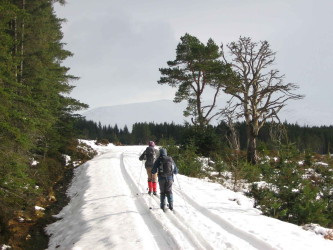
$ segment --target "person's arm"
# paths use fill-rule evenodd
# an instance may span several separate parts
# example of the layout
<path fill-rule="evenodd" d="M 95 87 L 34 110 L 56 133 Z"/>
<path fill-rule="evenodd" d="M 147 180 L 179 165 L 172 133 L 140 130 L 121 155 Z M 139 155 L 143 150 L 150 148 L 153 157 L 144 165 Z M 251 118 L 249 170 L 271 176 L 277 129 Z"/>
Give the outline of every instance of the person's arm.
<path fill-rule="evenodd" d="M 174 167 L 173 172 L 174 174 L 178 174 L 178 168 L 172 158 L 173 165 Z"/>
<path fill-rule="evenodd" d="M 140 161 L 144 160 L 145 156 L 145 151 L 139 158 Z"/>
<path fill-rule="evenodd" d="M 140 161 L 145 160 L 146 160 L 146 150 L 144 150 L 144 151 L 140 157 L 139 158 Z"/>
<path fill-rule="evenodd" d="M 160 154 L 158 149 L 156 148 L 154 148 L 155 154 L 155 160 L 154 158 L 155 161 L 159 158 Z"/>
<path fill-rule="evenodd" d="M 152 170 L 152 174 L 158 173 L 157 172 L 157 170 L 160 164 L 160 159 L 158 158 L 154 163 Z"/>

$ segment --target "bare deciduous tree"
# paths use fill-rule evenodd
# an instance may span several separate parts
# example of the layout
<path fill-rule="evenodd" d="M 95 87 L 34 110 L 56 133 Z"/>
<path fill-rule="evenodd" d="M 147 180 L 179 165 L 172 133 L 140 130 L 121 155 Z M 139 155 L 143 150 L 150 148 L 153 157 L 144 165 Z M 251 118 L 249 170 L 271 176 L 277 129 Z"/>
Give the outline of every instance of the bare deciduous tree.
<path fill-rule="evenodd" d="M 229 102 L 228 104 L 225 108 L 221 110 L 221 116 L 224 121 L 225 119 L 225 124 L 229 129 L 228 133 L 226 134 L 226 138 L 229 144 L 230 148 L 231 148 L 236 151 L 240 151 L 240 146 L 239 135 L 238 131 L 236 127 L 236 123 L 235 121 L 239 118 L 235 112 L 231 108 L 229 105 L 231 104 Z"/>
<path fill-rule="evenodd" d="M 247 160 L 255 165 L 257 161 L 256 142 L 259 131 L 268 119 L 279 121 L 278 113 L 286 105 L 288 100 L 295 100 L 303 98 L 303 96 L 292 92 L 298 88 L 297 84 L 291 83 L 283 84 L 284 75 L 281 75 L 279 71 L 271 68 L 275 60 L 275 53 L 270 48 L 268 41 L 262 41 L 259 43 L 253 42 L 249 37 L 240 37 L 237 42 L 232 42 L 226 46 L 229 50 L 230 56 L 228 59 L 222 44 L 222 56 L 226 64 L 231 64 L 233 69 L 238 75 L 239 81 L 226 85 L 224 91 L 232 96 L 233 109 L 238 111 L 238 115 L 244 117 L 247 127 L 247 136 L 248 140 L 247 151 Z"/>

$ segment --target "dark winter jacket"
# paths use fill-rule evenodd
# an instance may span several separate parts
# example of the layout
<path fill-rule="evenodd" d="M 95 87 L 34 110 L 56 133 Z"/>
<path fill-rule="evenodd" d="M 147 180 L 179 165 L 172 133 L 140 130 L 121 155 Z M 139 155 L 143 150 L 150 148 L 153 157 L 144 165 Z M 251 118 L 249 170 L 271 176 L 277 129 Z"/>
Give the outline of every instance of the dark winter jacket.
<path fill-rule="evenodd" d="M 167 153 L 166 149 L 162 148 L 161 148 L 159 152 L 160 153 L 159 157 L 155 162 L 152 170 L 152 174 L 154 174 L 158 172 L 159 167 L 161 164 L 163 160 L 163 158 L 167 157 Z M 159 175 L 158 174 L 158 179 L 161 180 L 163 178 L 172 179 L 173 181 L 173 176 L 174 174 L 178 174 L 178 169 L 172 158 L 171 159 L 174 167 L 173 169 L 173 173 L 172 175 L 167 177 L 163 177 Z"/>
<path fill-rule="evenodd" d="M 148 168 L 148 167 L 152 168 L 153 166 L 153 164 L 158 156 L 159 156 L 159 150 L 152 146 L 147 147 L 146 149 L 139 158 L 140 161 L 144 160 L 146 161 L 145 163 L 145 167 Z M 147 161 L 147 150 L 148 148 L 152 148 L 154 152 L 154 157 L 152 162 Z"/>

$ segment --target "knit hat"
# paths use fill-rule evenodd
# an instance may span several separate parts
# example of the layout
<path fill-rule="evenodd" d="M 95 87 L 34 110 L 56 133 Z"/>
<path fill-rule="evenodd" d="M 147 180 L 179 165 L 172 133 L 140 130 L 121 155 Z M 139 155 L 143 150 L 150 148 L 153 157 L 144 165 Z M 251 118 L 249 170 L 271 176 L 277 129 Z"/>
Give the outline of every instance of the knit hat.
<path fill-rule="evenodd" d="M 154 141 L 149 141 L 149 146 L 150 146 L 154 147 L 155 145 Z"/>

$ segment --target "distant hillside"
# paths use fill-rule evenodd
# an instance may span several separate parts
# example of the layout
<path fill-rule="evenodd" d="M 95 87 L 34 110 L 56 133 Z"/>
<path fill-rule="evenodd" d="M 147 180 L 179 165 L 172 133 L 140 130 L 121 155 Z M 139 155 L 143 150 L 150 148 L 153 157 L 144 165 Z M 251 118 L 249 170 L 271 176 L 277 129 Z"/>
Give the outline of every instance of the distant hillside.
<path fill-rule="evenodd" d="M 87 120 L 91 120 L 95 122 L 101 122 L 102 125 L 113 125 L 117 124 L 119 128 L 123 128 L 126 124 L 129 129 L 131 129 L 133 124 L 137 122 L 148 122 L 161 123 L 165 122 L 179 124 L 183 124 L 185 120 L 189 121 L 190 120 L 183 117 L 183 111 L 186 107 L 186 103 L 177 103 L 177 104 L 170 100 L 160 100 L 158 101 L 120 105 L 114 106 L 98 107 L 83 113 Z M 301 126 L 307 125 L 310 126 L 333 125 L 333 116 L 326 106 L 324 110 L 320 107 L 315 107 L 303 101 L 293 102 L 286 106 L 279 116 L 280 116 L 281 121 L 286 121 L 289 123 L 296 123 Z"/>
<path fill-rule="evenodd" d="M 142 103 L 137 103 L 113 106 L 99 107 L 88 111 L 82 114 L 87 120 L 91 120 L 97 122 L 101 122 L 102 125 L 110 125 L 114 126 L 116 123 L 120 129 L 126 125 L 130 130 L 134 123 L 139 122 L 148 122 L 161 123 L 166 122 L 170 123 L 173 122 L 176 124 L 183 124 L 185 120 L 183 116 L 183 111 L 185 108 L 186 104 L 184 103 L 177 104 L 170 100 L 161 100 L 157 101 Z"/>
<path fill-rule="evenodd" d="M 333 125 L 333 120 L 332 109 L 329 105 L 325 106 L 315 106 L 307 100 L 296 101 L 292 102 L 283 109 L 280 114 L 281 121 L 285 121 L 285 120 L 289 123 L 296 123 L 301 126 L 329 126 Z M 330 101 L 326 101 L 327 103 Z"/>

